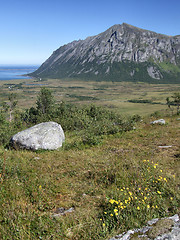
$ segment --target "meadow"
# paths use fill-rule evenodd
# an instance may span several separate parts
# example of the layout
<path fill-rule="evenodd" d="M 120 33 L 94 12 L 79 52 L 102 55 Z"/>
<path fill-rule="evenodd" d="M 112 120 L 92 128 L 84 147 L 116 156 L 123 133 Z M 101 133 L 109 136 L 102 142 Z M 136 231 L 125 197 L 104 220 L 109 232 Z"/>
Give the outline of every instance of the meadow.
<path fill-rule="evenodd" d="M 35 105 L 36 97 L 41 87 L 46 87 L 52 90 L 53 94 L 58 103 L 62 101 L 78 104 L 86 104 L 93 103 L 97 105 L 104 106 L 117 112 L 123 114 L 127 115 L 138 114 L 144 116 L 160 110 L 167 110 L 166 102 L 166 98 L 171 96 L 175 92 L 180 92 L 180 84 L 149 84 L 138 82 L 140 83 L 122 82 L 95 82 L 78 80 L 74 81 L 68 79 L 64 80 L 46 79 L 37 80 L 35 79 L 30 80 L 18 80 L 0 81 L 0 102 L 7 101 L 7 97 L 10 92 L 16 92 L 18 96 L 18 106 L 21 108 L 27 108 L 31 106 Z M 127 100 L 135 100 L 133 99 L 149 100 L 159 104 L 137 103 L 132 103 Z"/>
<path fill-rule="evenodd" d="M 41 87 L 45 86 L 51 89 L 57 103 L 66 102 L 67 104 L 72 103 L 78 106 L 75 117 L 83 116 L 83 125 L 88 122 L 87 128 L 80 130 L 83 126 L 77 124 L 76 129 L 72 131 L 64 121 L 66 141 L 61 149 L 53 151 L 39 151 L 35 152 L 23 150 L 16 150 L 0 145 L 0 187 L 1 191 L 0 206 L 0 239 L 60 239 L 65 240 L 96 239 L 107 239 L 128 229 L 141 227 L 150 219 L 158 217 L 170 216 L 179 212 L 180 152 L 180 122 L 177 115 L 169 110 L 166 104 L 166 98 L 179 91 L 180 85 L 153 85 L 138 83 L 117 83 L 69 81 L 59 81 L 45 80 L 40 82 L 35 80 L 15 80 L 6 82 L 0 81 L 1 87 L 0 93 L 1 101 L 7 101 L 8 92 L 18 92 L 18 108 L 25 109 L 35 105 L 36 99 Z M 100 141 L 92 135 L 89 142 L 82 143 L 78 138 L 86 135 L 88 130 L 98 129 L 88 114 L 93 109 L 99 119 L 95 118 L 98 126 Z M 109 132 L 107 123 L 118 119 L 108 110 L 112 110 L 116 114 L 120 114 L 124 116 L 118 125 L 124 129 L 120 131 L 112 126 L 113 131 Z M 59 208 L 75 209 L 70 213 L 60 216 L 55 215 Z M 8 133 L 26 126 L 15 123 L 16 128 L 12 128 L 12 124 L 4 125 Z M 166 120 L 166 125 L 152 125 L 149 123 L 158 117 Z M 128 100 L 150 100 L 150 103 L 138 103 L 128 102 Z M 101 117 L 105 117 L 107 121 L 103 122 Z M 2 126 L 4 120 L 0 119 Z M 0 137 L 4 139 L 1 131 Z M 171 146 L 166 148 L 161 146 Z"/>

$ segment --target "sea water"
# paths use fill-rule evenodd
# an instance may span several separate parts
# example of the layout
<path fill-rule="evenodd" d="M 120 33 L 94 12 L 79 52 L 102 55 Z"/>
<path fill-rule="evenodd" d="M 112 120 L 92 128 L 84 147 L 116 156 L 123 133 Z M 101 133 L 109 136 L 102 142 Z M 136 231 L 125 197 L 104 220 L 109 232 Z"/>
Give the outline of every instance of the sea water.
<path fill-rule="evenodd" d="M 39 66 L 1 66 L 0 64 L 0 80 L 6 80 L 23 79 L 30 79 L 30 77 L 26 76 L 22 76 L 25 74 L 31 73 L 35 71 Z"/>

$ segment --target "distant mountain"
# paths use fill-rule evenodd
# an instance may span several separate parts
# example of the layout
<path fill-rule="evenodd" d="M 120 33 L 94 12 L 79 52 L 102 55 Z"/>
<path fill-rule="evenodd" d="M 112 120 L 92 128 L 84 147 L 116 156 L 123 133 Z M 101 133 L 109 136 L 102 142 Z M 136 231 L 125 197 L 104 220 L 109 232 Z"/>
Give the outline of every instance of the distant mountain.
<path fill-rule="evenodd" d="M 45 78 L 79 78 L 87 80 L 91 79 L 96 80 L 123 81 L 139 81 L 155 83 L 180 83 L 180 35 L 176 36 L 169 36 L 156 33 L 151 31 L 145 30 L 124 23 L 122 24 L 114 25 L 104 32 L 95 36 L 89 37 L 83 40 L 74 41 L 66 45 L 62 46 L 58 49 L 40 66 L 38 70 L 30 75 L 34 77 Z"/>

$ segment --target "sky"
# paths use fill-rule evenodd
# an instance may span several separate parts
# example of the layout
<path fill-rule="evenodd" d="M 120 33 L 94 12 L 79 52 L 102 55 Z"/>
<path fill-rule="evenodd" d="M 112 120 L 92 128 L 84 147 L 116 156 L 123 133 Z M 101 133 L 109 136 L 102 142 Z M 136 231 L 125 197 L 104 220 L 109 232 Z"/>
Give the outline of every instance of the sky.
<path fill-rule="evenodd" d="M 59 47 L 75 40 L 84 39 L 89 36 L 93 36 L 105 31 L 114 24 L 121 24 L 124 22 L 135 26 L 141 28 L 172 36 L 176 35 L 180 35 L 180 0 L 93 0 L 42 0 L 0 0 L 0 65 L 40 65 Z"/>

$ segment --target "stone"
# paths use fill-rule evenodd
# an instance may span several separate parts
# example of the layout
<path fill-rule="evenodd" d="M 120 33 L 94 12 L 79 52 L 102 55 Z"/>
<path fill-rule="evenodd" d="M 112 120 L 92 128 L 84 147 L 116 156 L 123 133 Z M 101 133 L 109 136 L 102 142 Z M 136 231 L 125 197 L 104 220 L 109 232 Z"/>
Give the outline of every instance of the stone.
<path fill-rule="evenodd" d="M 164 125 L 165 124 L 165 120 L 163 119 L 158 119 L 160 120 L 156 120 L 150 123 L 151 124 L 159 124 Z"/>
<path fill-rule="evenodd" d="M 147 226 L 143 227 L 144 228 L 130 230 L 121 234 L 117 235 L 109 240 L 143 240 L 141 239 L 148 240 L 153 240 L 151 239 L 158 240 L 179 240 L 180 238 L 180 220 L 178 214 L 173 215 L 175 216 L 160 219 L 156 218 L 149 221 L 148 220 Z"/>
<path fill-rule="evenodd" d="M 65 208 L 61 207 L 59 208 L 57 208 L 55 212 L 52 216 L 52 217 L 57 218 L 58 218 L 69 213 L 71 213 L 75 211 L 74 207 L 68 208 L 70 209 L 65 210 Z"/>
<path fill-rule="evenodd" d="M 148 220 L 148 225 L 152 225 L 156 223 L 156 222 L 160 219 L 156 218 L 154 219 L 153 219 L 149 221 Z"/>
<path fill-rule="evenodd" d="M 173 145 L 170 145 L 166 146 L 157 146 L 162 149 L 171 148 L 172 146 Z"/>
<path fill-rule="evenodd" d="M 60 148 L 65 140 L 65 137 L 64 132 L 62 128 L 58 123 L 52 122 L 44 122 L 27 129 L 23 131 L 19 132 L 13 136 L 12 137 L 10 141 L 12 146 L 16 149 L 20 149 L 37 150 L 41 149 L 48 150 L 54 150 Z"/>

